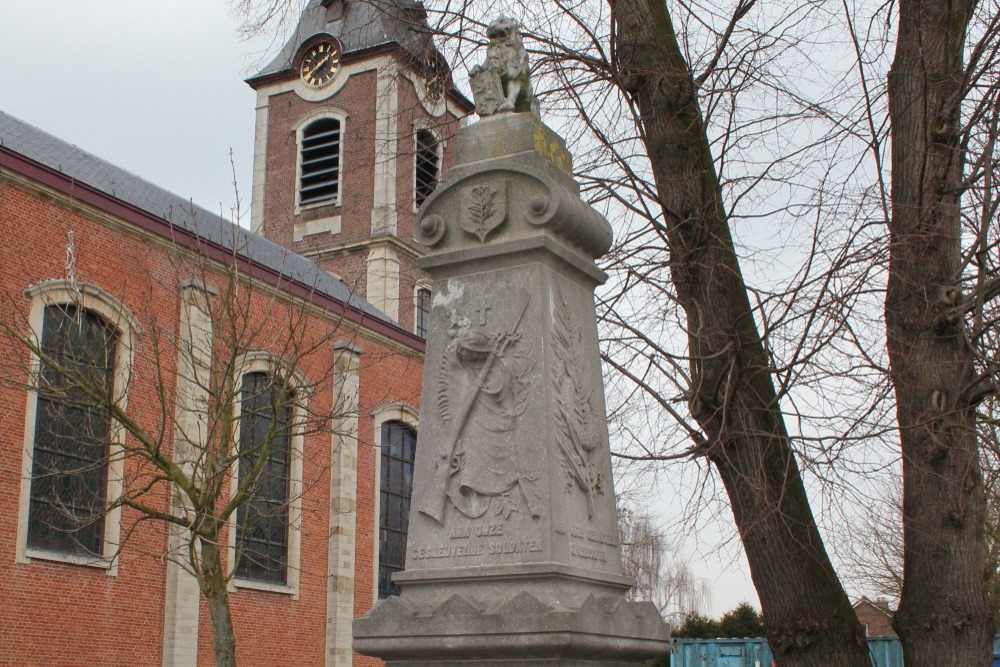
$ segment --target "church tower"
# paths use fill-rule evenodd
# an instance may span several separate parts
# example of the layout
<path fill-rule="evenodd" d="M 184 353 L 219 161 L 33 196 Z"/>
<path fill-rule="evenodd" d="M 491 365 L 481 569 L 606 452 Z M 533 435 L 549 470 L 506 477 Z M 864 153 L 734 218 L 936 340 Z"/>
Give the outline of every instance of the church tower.
<path fill-rule="evenodd" d="M 252 202 L 252 229 L 261 235 L 317 262 L 405 328 L 425 336 L 429 283 L 414 263 L 423 250 L 415 243 L 412 225 L 417 209 L 440 181 L 450 162 L 449 141 L 473 105 L 453 88 L 449 67 L 433 44 L 422 3 L 411 0 L 310 0 L 291 38 L 274 60 L 246 82 L 257 92 L 256 126 Z"/>

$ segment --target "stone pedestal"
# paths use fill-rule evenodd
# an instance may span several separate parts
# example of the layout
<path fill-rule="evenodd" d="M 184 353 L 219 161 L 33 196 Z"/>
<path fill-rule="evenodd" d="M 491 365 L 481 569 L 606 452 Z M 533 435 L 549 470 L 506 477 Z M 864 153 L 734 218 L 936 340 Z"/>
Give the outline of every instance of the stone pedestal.
<path fill-rule="evenodd" d="M 572 160 L 562 140 L 528 112 L 495 115 L 463 128 L 456 139 L 456 162 L 445 183 L 427 202 L 417 223 L 416 239 L 432 249 L 420 264 L 434 280 L 405 571 L 395 575 L 402 595 L 382 601 L 354 624 L 354 650 L 386 660 L 389 665 L 444 665 L 476 662 L 500 665 L 625 665 L 666 653 L 667 629 L 652 604 L 626 601 L 630 581 L 622 573 L 593 292 L 606 278 L 593 262 L 611 247 L 611 229 L 606 220 L 580 199 L 578 185 L 571 176 Z"/>

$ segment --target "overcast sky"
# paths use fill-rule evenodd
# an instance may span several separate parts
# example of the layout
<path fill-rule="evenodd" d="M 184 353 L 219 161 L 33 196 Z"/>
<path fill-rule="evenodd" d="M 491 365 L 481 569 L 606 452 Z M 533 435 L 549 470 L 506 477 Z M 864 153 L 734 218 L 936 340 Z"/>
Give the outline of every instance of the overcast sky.
<path fill-rule="evenodd" d="M 232 148 L 242 200 L 247 207 L 250 199 L 255 95 L 243 80 L 265 44 L 241 41 L 225 0 L 173 0 L 164 3 L 147 0 L 0 0 L 0 64 L 0 109 L 216 212 L 229 211 L 235 201 L 229 152 Z"/>
<path fill-rule="evenodd" d="M 249 223 L 255 95 L 243 80 L 255 71 L 270 43 L 241 41 L 226 0 L 88 0 L 0 0 L 0 109 L 215 212 L 228 216 L 235 200 L 229 154 L 232 149 L 243 206 L 243 224 Z M 692 553 L 695 572 L 712 583 L 714 613 L 718 614 L 745 600 L 759 604 L 738 550 L 734 545 L 714 554 L 718 535 L 710 529 Z M 687 490 L 664 480 L 662 491 L 674 501 L 655 509 L 667 515 L 679 511 Z M 728 514 L 720 522 L 732 525 Z"/>

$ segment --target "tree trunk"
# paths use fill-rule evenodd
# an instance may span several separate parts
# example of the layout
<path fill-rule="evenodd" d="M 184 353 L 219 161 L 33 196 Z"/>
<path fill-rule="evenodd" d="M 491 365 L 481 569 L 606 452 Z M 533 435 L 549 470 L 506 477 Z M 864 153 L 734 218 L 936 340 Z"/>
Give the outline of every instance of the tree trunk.
<path fill-rule="evenodd" d="M 213 647 L 217 667 L 236 667 L 236 640 L 229 606 L 226 579 L 220 556 L 220 549 L 216 540 L 208 540 L 200 539 L 201 555 L 200 566 L 202 591 L 207 600 L 213 637 Z"/>
<path fill-rule="evenodd" d="M 971 0 L 910 0 L 901 3 L 897 49 L 888 79 L 892 138 L 892 207 L 889 278 L 885 307 L 889 358 L 896 397 L 903 463 L 904 579 L 901 602 L 894 624 L 901 638 L 906 665 L 988 665 L 994 627 L 987 600 L 983 534 L 984 508 L 972 384 L 975 373 L 973 354 L 964 335 L 962 317 L 949 312 L 958 301 L 961 264 L 961 228 L 960 205 L 964 155 L 960 135 L 964 40 L 975 2 Z"/>
<path fill-rule="evenodd" d="M 622 86 L 637 103 L 659 198 L 666 216 L 671 276 L 687 318 L 692 382 L 689 409 L 710 439 L 705 451 L 725 484 L 763 610 L 768 639 L 779 665 L 797 667 L 870 666 L 862 628 L 832 566 L 816 526 L 779 407 L 774 386 L 732 240 L 691 72 L 679 49 L 665 2 L 648 0 L 609 0 L 613 19 L 614 56 Z"/>

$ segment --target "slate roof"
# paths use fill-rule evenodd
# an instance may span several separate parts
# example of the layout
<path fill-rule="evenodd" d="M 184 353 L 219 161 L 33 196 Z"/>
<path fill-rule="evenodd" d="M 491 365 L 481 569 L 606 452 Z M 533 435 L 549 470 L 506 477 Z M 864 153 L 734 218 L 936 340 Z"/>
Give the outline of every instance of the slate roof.
<path fill-rule="evenodd" d="M 303 12 L 295 31 L 275 58 L 249 81 L 288 70 L 293 66 L 293 59 L 300 45 L 307 39 L 317 34 L 324 33 L 334 36 L 341 42 L 345 54 L 393 43 L 397 44 L 418 60 L 423 61 L 428 49 L 434 49 L 429 30 L 426 26 L 423 3 L 413 0 L 385 0 L 367 1 L 345 0 L 342 19 L 328 23 L 326 19 L 326 8 L 321 4 L 322 0 L 310 0 Z"/>
<path fill-rule="evenodd" d="M 100 158 L 12 116 L 0 110 L 0 146 L 69 176 L 79 182 L 129 204 L 201 238 L 230 250 L 236 248 L 238 255 L 318 292 L 387 322 L 391 319 L 316 264 L 223 218 Z"/>

